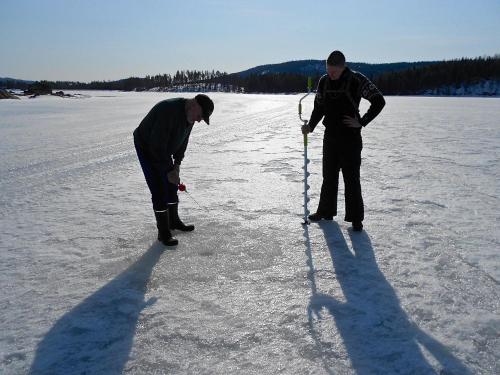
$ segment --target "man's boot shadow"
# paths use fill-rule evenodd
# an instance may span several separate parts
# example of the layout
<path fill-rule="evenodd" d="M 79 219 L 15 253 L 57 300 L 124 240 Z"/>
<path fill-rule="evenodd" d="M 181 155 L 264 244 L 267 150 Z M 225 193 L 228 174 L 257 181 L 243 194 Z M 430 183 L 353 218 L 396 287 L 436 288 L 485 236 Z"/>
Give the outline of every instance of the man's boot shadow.
<path fill-rule="evenodd" d="M 323 367 L 332 375 L 336 354 L 331 352 L 331 345 L 324 343 L 317 328 L 318 322 L 332 318 L 339 333 L 353 369 L 358 374 L 418 373 L 434 375 L 435 371 L 420 349 L 419 344 L 440 364 L 443 374 L 472 374 L 443 344 L 424 332 L 413 323 L 404 311 L 394 290 L 377 265 L 371 241 L 366 231 L 354 232 L 349 228 L 349 235 L 352 245 L 351 250 L 338 224 L 330 221 L 321 221 L 319 226 L 323 232 L 332 260 L 335 277 L 343 293 L 345 302 L 341 302 L 329 295 L 318 292 L 315 276 L 312 247 L 309 238 L 309 228 L 304 228 L 304 233 L 309 269 L 308 277 L 311 285 L 312 293 L 307 311 L 309 328 L 316 345 L 322 354 Z"/>

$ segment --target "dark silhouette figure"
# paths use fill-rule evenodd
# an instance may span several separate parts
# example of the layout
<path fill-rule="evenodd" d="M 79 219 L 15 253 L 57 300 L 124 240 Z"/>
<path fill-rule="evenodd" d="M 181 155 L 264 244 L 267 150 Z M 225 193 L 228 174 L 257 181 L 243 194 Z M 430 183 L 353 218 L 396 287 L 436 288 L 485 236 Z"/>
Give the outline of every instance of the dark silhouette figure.
<path fill-rule="evenodd" d="M 154 303 L 154 299 L 145 302 L 144 297 L 149 279 L 154 266 L 158 261 L 165 248 L 157 242 L 139 259 L 127 269 L 107 284 L 86 299 L 58 320 L 38 345 L 34 361 L 30 370 L 30 374 L 90 374 L 94 373 L 111 374 L 121 374 L 128 359 L 132 346 L 138 319 L 141 312 L 144 308 Z"/>
<path fill-rule="evenodd" d="M 438 374 L 455 375 L 472 373 L 439 342 L 421 330 L 411 321 L 403 310 L 394 290 L 378 267 L 370 239 L 366 231 L 358 232 L 349 231 L 353 249 L 351 251 L 337 222 L 324 221 L 319 224 L 324 234 L 332 259 L 336 279 L 344 295 L 345 302 L 340 302 L 333 297 L 317 292 L 313 261 L 308 229 L 305 227 L 306 252 L 310 269 L 309 276 L 312 290 L 312 294 L 308 308 L 308 317 L 309 327 L 314 340 L 322 354 L 323 365 L 330 374 L 334 373 L 331 367 L 334 363 L 336 355 L 329 345 L 322 342 L 321 335 L 316 328 L 320 320 L 333 319 L 340 334 L 353 368 L 357 374 L 437 374 L 418 346 L 423 346 L 439 363 L 442 369 Z"/>

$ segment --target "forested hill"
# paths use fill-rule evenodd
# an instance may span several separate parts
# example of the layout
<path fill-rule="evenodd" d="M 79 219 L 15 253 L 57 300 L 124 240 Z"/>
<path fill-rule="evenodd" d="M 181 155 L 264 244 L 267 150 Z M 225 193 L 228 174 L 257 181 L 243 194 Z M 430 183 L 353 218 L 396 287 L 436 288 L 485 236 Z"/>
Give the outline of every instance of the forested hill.
<path fill-rule="evenodd" d="M 371 79 L 385 95 L 477 95 L 500 96 L 500 55 L 492 57 L 466 58 L 455 60 L 436 62 L 378 64 L 347 63 L 349 67 L 362 73 Z M 307 76 L 312 76 L 315 88 L 319 79 L 325 72 L 324 62 L 321 63 L 321 70 L 316 60 L 310 60 L 309 65 L 301 62 L 267 65 L 241 72 L 219 77 L 217 82 L 236 87 L 243 87 L 246 92 L 266 92 L 277 93 L 304 92 L 306 88 Z M 299 69 L 294 71 L 292 67 Z"/>
<path fill-rule="evenodd" d="M 233 73 L 241 77 L 247 77 L 253 75 L 280 74 L 298 74 L 315 77 L 325 74 L 325 60 L 298 60 L 275 64 L 268 64 L 254 67 L 244 71 Z M 393 72 L 435 64 L 438 61 L 424 61 L 420 62 L 404 62 L 377 64 L 373 64 L 354 62 L 347 62 L 351 69 L 359 71 L 371 79 L 379 74 Z"/>
<path fill-rule="evenodd" d="M 142 78 L 133 77 L 115 81 L 96 81 L 89 83 L 61 81 L 53 82 L 44 81 L 34 83 L 20 80 L 0 79 L 0 88 L 11 88 L 30 89 L 35 92 L 53 89 L 88 89 L 137 91 L 142 90 L 169 91 L 215 91 L 257 93 L 295 93 L 307 91 L 307 76 L 313 77 L 313 89 L 317 84 L 318 80 L 325 72 L 325 62 L 321 60 L 303 60 L 283 63 L 258 66 L 241 72 L 229 74 L 218 71 L 177 71 L 175 75 L 159 74 Z M 356 63 L 348 63 L 349 67 L 364 74 L 373 81 L 385 95 L 451 95 L 500 96 L 500 54 L 492 57 L 466 58 L 441 62 L 431 61 L 425 62 L 376 64 Z"/>
<path fill-rule="evenodd" d="M 496 96 L 500 95 L 500 55 L 492 57 L 445 61 L 431 65 L 408 69 L 396 72 L 387 72 L 379 75 L 374 78 L 374 82 L 385 94 L 394 95 L 430 94 L 439 95 L 487 95 Z"/>

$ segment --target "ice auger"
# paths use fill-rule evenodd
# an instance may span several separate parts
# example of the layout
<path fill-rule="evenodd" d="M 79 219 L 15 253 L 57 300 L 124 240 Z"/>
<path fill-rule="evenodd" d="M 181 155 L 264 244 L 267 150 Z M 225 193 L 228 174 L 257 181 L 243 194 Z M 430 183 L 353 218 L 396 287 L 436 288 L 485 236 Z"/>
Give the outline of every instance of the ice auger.
<path fill-rule="evenodd" d="M 304 220 L 303 224 L 308 226 L 309 222 L 308 216 L 309 214 L 308 205 L 309 199 L 308 195 L 308 191 L 310 187 L 308 184 L 308 179 L 309 173 L 307 167 L 310 161 L 307 155 L 308 135 L 303 133 L 303 137 L 304 151 L 303 153 L 304 157 L 304 163 L 303 167 L 304 173 L 304 180 L 303 178 L 304 186 L 304 193 L 303 191 L 304 198 L 304 202 L 303 206 L 304 208 Z M 312 80 L 310 76 L 308 79 L 308 90 L 307 94 L 302 97 L 299 101 L 298 109 L 299 117 L 304 126 L 308 124 L 308 120 L 302 119 L 302 100 L 308 96 L 311 92 L 312 84 Z"/>

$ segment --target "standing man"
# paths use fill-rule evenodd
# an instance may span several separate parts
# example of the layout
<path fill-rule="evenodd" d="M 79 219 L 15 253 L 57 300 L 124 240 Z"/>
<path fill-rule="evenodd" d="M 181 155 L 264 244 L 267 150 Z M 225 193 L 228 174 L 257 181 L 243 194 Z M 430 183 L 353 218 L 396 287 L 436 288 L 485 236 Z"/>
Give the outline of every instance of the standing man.
<path fill-rule="evenodd" d="M 214 102 L 206 95 L 200 94 L 191 99 L 178 98 L 165 100 L 160 102 L 154 106 L 134 131 L 134 142 L 138 158 L 148 186 L 151 193 L 158 231 L 158 240 L 167 246 L 173 246 L 178 244 L 178 240 L 172 237 L 170 229 L 176 229 L 183 231 L 194 231 L 194 225 L 185 225 L 178 216 L 178 198 L 177 193 L 180 180 L 180 166 L 183 159 L 194 123 L 203 120 L 209 125 L 209 118 L 214 109 Z"/>
<path fill-rule="evenodd" d="M 364 209 L 360 181 L 360 173 L 362 142 L 361 128 L 365 126 L 377 116 L 385 105 L 385 101 L 382 94 L 370 80 L 360 73 L 350 70 L 346 65 L 345 57 L 341 51 L 334 51 L 329 56 L 326 62 L 327 74 L 321 77 L 318 86 L 312 114 L 308 124 L 302 127 L 302 132 L 306 134 L 312 132 L 322 118 L 325 129 L 323 144 L 323 180 L 319 204 L 317 212 L 309 216 L 310 221 L 331 220 L 337 213 L 337 199 L 339 171 L 342 170 L 345 187 L 345 221 L 352 222 L 353 231 L 363 231 Z M 367 112 L 361 117 L 358 109 L 361 98 L 368 100 L 371 104 Z"/>

